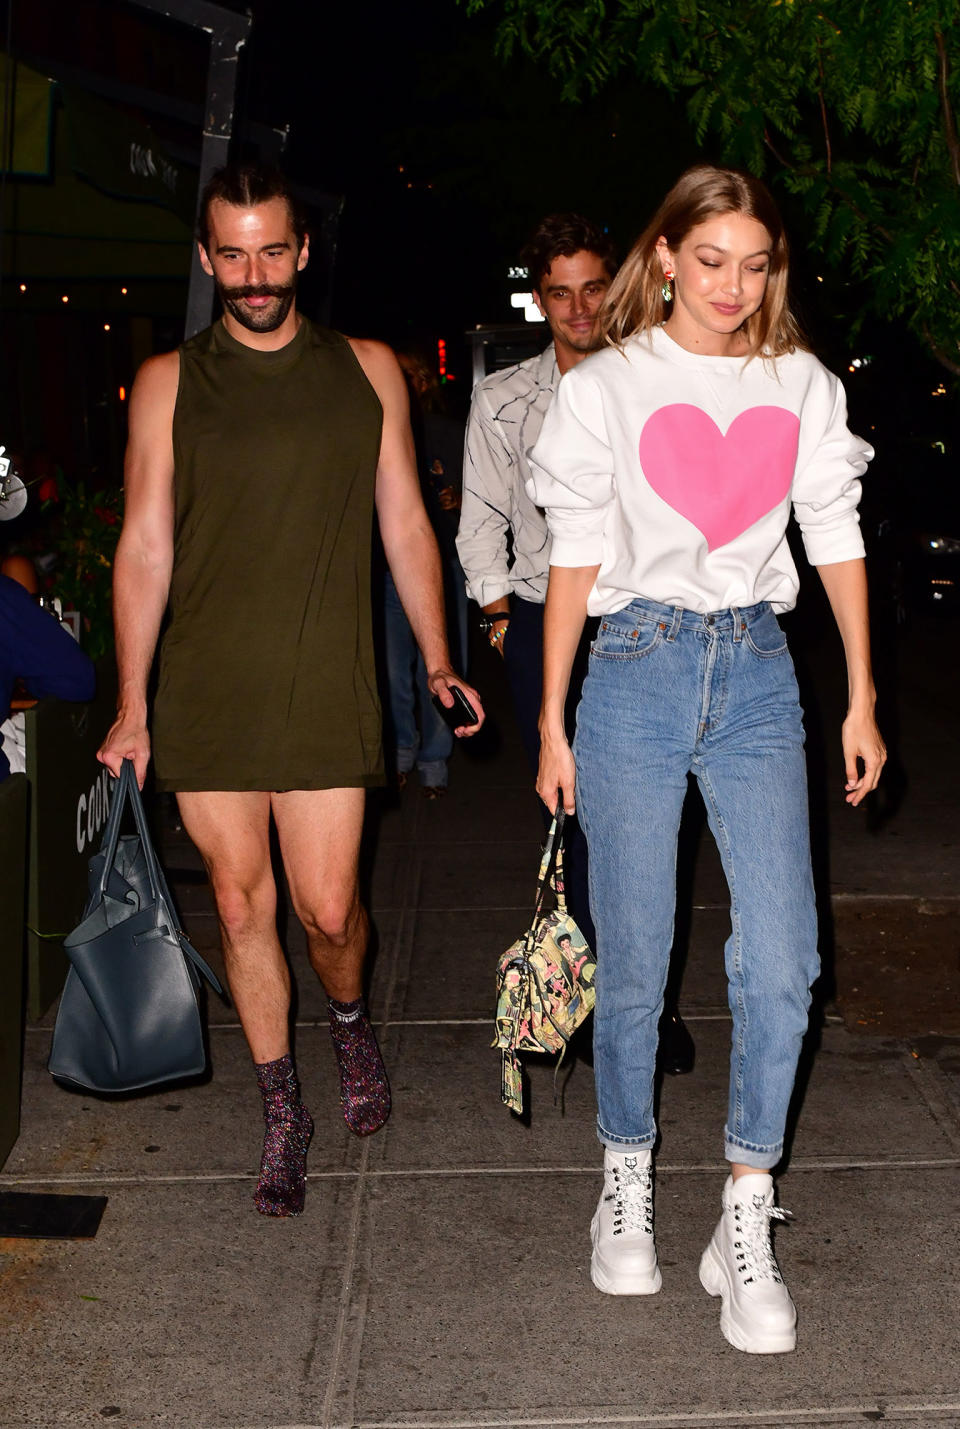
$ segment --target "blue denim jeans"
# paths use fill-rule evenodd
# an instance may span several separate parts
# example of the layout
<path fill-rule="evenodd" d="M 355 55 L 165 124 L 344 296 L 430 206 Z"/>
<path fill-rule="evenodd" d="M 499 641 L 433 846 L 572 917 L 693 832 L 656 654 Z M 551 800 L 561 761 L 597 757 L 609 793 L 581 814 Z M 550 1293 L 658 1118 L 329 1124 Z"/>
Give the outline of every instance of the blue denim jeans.
<path fill-rule="evenodd" d="M 597 933 L 598 960 L 594 1050 L 599 1139 L 608 1146 L 653 1146 L 657 1133 L 653 1112 L 653 1082 L 659 1020 L 673 935 L 677 838 L 689 771 L 697 778 L 731 893 L 731 933 L 724 952 L 733 1024 L 725 1153 L 727 1159 L 767 1170 L 781 1158 L 786 1117 L 819 961 L 810 856 L 803 725 L 792 661 L 777 620 L 767 603 L 703 615 L 641 599 L 601 620 L 578 713 L 575 747 L 578 805 L 589 848 L 590 901 Z"/>
<path fill-rule="evenodd" d="M 384 577 L 385 647 L 390 722 L 394 742 L 397 771 L 405 773 L 417 766 L 423 787 L 446 787 L 448 782 L 447 762 L 454 747 L 454 734 L 433 706 L 427 682 L 427 672 L 391 575 L 388 569 Z"/>

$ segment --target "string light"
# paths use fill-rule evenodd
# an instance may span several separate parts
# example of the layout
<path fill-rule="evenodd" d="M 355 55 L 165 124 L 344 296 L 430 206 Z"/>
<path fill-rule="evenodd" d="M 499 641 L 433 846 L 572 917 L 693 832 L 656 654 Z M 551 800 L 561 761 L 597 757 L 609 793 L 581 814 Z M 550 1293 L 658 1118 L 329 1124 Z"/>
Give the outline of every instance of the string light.
<path fill-rule="evenodd" d="M 126 399 L 126 395 L 127 395 L 125 386 L 121 385 L 118 390 L 119 400 L 123 403 Z"/>
<path fill-rule="evenodd" d="M 111 325 L 109 323 L 105 323 L 103 330 L 108 333 L 111 329 Z"/>
<path fill-rule="evenodd" d="M 127 287 L 123 286 L 120 291 L 123 296 L 127 295 L 128 291 Z"/>
<path fill-rule="evenodd" d="M 61 302 L 65 304 L 69 302 L 69 295 L 61 295 Z"/>
<path fill-rule="evenodd" d="M 19 291 L 24 294 L 27 290 L 27 286 L 24 282 L 19 285 Z"/>

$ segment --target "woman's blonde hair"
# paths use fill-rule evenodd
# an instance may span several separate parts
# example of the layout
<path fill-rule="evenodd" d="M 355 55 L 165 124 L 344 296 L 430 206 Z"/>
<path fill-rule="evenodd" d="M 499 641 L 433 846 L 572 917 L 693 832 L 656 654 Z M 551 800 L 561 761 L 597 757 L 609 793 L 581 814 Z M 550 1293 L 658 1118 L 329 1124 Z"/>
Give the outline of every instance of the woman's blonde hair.
<path fill-rule="evenodd" d="M 767 283 L 761 307 L 745 322 L 749 358 L 762 354 L 778 357 L 806 345 L 790 307 L 788 296 L 789 251 L 782 218 L 766 186 L 752 175 L 736 170 L 700 164 L 687 170 L 669 191 L 651 221 L 635 243 L 608 290 L 598 317 L 600 337 L 610 345 L 621 346 L 627 338 L 660 325 L 670 312 L 662 293 L 664 274 L 655 247 L 662 236 L 674 252 L 693 229 L 713 217 L 729 213 L 740 214 L 762 223 L 772 240 Z"/>

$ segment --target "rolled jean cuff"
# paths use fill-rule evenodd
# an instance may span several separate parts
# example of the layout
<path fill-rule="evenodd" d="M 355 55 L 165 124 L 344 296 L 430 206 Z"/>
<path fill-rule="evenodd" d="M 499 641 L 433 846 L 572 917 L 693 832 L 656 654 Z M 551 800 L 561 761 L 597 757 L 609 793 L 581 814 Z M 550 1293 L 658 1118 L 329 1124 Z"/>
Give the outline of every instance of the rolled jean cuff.
<path fill-rule="evenodd" d="M 760 1146 L 736 1139 L 725 1128 L 725 1159 L 731 1163 L 747 1165 L 763 1171 L 768 1171 L 778 1164 L 783 1155 L 783 1141 L 773 1146 Z"/>
<path fill-rule="evenodd" d="M 446 758 L 426 761 L 417 760 L 417 768 L 421 784 L 425 787 L 439 787 L 446 788 L 448 783 L 448 770 Z"/>
<path fill-rule="evenodd" d="M 627 1137 L 620 1137 L 606 1131 L 598 1120 L 597 1125 L 597 1133 L 599 1141 L 606 1147 L 613 1150 L 636 1149 L 652 1149 L 655 1143 L 657 1134 L 655 1130 L 651 1133 L 645 1136 L 631 1138 Z"/>

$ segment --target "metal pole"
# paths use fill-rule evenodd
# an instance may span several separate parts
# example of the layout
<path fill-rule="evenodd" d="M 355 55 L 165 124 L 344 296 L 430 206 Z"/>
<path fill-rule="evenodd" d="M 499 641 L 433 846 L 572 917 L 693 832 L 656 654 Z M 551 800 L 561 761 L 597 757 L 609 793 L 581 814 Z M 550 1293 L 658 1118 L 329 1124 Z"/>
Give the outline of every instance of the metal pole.
<path fill-rule="evenodd" d="M 140 6 L 205 31 L 210 35 L 210 52 L 196 212 L 199 218 L 199 199 L 213 171 L 227 163 L 233 126 L 238 56 L 249 35 L 252 16 L 225 9 L 206 0 L 133 0 Z M 211 322 L 213 308 L 213 286 L 201 266 L 195 244 L 192 257 L 184 335 L 188 339 Z"/>

